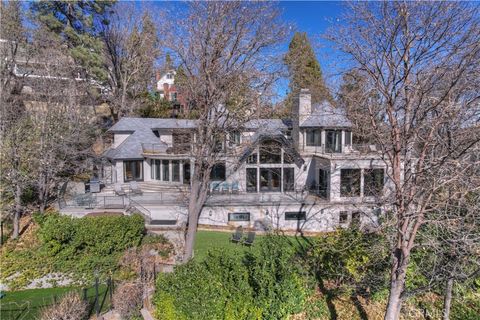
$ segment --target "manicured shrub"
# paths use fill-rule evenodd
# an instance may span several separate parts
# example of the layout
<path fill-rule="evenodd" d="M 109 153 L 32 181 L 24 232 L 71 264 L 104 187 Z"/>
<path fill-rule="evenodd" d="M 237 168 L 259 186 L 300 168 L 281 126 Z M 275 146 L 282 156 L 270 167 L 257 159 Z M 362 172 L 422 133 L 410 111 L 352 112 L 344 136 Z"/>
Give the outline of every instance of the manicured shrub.
<path fill-rule="evenodd" d="M 157 318 L 162 319 L 283 319 L 303 309 L 307 292 L 306 282 L 304 276 L 296 262 L 294 249 L 277 235 L 260 240 L 257 246 L 251 252 L 241 255 L 220 250 L 209 252 L 206 258 L 200 262 L 192 261 L 176 268 L 174 273 L 161 275 L 157 281 L 157 287 L 155 301 Z"/>

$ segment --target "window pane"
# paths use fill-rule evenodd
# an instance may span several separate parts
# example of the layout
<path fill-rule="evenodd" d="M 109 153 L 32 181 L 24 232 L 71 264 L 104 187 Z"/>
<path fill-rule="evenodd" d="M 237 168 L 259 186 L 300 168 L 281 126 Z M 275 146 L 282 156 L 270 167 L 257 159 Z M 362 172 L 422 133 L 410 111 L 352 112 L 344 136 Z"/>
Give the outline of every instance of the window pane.
<path fill-rule="evenodd" d="M 346 211 L 341 211 L 339 215 L 339 222 L 340 224 L 344 224 L 347 223 L 348 219 L 348 212 Z"/>
<path fill-rule="evenodd" d="M 232 145 L 236 145 L 240 144 L 240 132 L 236 131 L 229 133 L 229 144 Z"/>
<path fill-rule="evenodd" d="M 210 176 L 211 180 L 216 181 L 225 181 L 226 176 L 226 172 L 225 163 L 218 163 L 214 165 L 211 171 Z"/>
<path fill-rule="evenodd" d="M 364 196 L 381 196 L 383 190 L 384 184 L 384 169 L 365 169 L 364 172 Z"/>
<path fill-rule="evenodd" d="M 326 199 L 328 194 L 328 187 L 330 178 L 330 174 L 329 170 L 319 169 L 319 175 L 318 188 L 316 191 L 319 196 Z"/>
<path fill-rule="evenodd" d="M 189 162 L 185 162 L 183 166 L 183 183 L 185 184 L 189 184 L 190 182 L 190 164 Z"/>
<path fill-rule="evenodd" d="M 247 168 L 246 171 L 246 184 L 247 192 L 257 192 L 257 169 L 255 168 Z"/>
<path fill-rule="evenodd" d="M 244 212 L 242 213 L 229 213 L 228 216 L 228 221 L 250 221 L 250 213 L 248 212 Z"/>
<path fill-rule="evenodd" d="M 284 191 L 293 191 L 294 189 L 294 168 L 284 168 L 283 171 L 283 185 Z"/>
<path fill-rule="evenodd" d="M 252 154 L 248 156 L 247 161 L 248 164 L 256 164 L 257 162 L 257 153 L 255 150 L 253 154 L 252 152 Z"/>
<path fill-rule="evenodd" d="M 124 179 L 126 182 L 129 181 L 143 181 L 143 161 L 141 160 L 135 160 L 131 161 L 124 161 Z"/>
<path fill-rule="evenodd" d="M 178 160 L 172 160 L 172 181 L 180 181 L 180 164 Z"/>
<path fill-rule="evenodd" d="M 341 152 L 341 131 L 333 130 L 327 130 L 326 133 L 326 143 L 325 148 L 326 152 L 337 153 Z"/>
<path fill-rule="evenodd" d="M 265 143 L 260 146 L 260 163 L 281 163 L 281 147 L 279 143 L 274 141 L 270 141 Z"/>
<path fill-rule="evenodd" d="M 165 181 L 170 181 L 169 172 L 169 160 L 162 160 L 162 180 Z"/>
<path fill-rule="evenodd" d="M 361 169 L 341 169 L 341 197 L 351 197 L 360 196 L 360 187 Z"/>
<path fill-rule="evenodd" d="M 353 212 L 352 215 L 352 226 L 359 226 L 360 224 L 360 219 L 361 213 L 359 212 Z"/>
<path fill-rule="evenodd" d="M 311 130 L 307 130 L 306 135 L 307 133 L 306 140 L 306 145 L 309 146 L 321 146 L 321 130 L 319 129 L 309 129 Z"/>
<path fill-rule="evenodd" d="M 306 212 L 302 211 L 300 212 L 285 212 L 285 220 L 306 220 Z"/>
<path fill-rule="evenodd" d="M 345 131 L 345 145 L 351 145 L 352 143 L 352 132 L 350 131 Z"/>
<path fill-rule="evenodd" d="M 279 192 L 280 190 L 280 180 L 281 176 L 280 171 L 281 173 L 280 168 L 260 168 L 260 191 L 271 192 Z"/>
<path fill-rule="evenodd" d="M 156 159 L 158 160 L 155 160 L 155 178 L 156 180 L 160 180 L 161 179 L 160 176 L 160 160 Z"/>

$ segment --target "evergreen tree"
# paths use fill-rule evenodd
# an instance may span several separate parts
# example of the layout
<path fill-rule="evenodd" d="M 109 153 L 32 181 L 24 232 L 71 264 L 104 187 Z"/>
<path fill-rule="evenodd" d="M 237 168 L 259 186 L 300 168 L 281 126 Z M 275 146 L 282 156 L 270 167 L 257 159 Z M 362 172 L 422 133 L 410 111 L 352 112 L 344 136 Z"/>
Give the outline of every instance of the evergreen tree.
<path fill-rule="evenodd" d="M 87 75 L 97 80 L 102 81 L 106 79 L 107 75 L 106 71 L 102 68 L 103 62 L 102 53 L 103 47 L 101 39 L 98 37 L 101 29 L 101 24 L 108 24 L 107 16 L 109 9 L 112 5 L 114 1 L 84 0 L 77 1 L 40 1 L 34 2 L 31 6 L 32 12 L 36 20 L 61 38 L 68 46 L 71 55 L 80 66 L 82 66 Z"/>
<path fill-rule="evenodd" d="M 305 32 L 296 32 L 289 45 L 289 50 L 284 59 L 286 66 L 287 64 L 290 81 L 289 87 L 290 91 L 286 101 L 287 107 L 291 107 L 295 97 L 298 95 L 300 89 L 306 88 L 310 90 L 312 97 L 312 103 L 317 103 L 326 100 L 332 101 L 332 97 L 329 92 L 324 81 L 320 65 Z"/>

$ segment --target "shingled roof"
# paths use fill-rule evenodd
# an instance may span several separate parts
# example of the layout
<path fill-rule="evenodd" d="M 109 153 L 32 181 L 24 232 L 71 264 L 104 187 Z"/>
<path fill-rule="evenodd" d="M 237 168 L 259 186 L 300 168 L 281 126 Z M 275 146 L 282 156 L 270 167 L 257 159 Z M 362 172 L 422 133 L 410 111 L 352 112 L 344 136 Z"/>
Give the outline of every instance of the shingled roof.
<path fill-rule="evenodd" d="M 324 101 L 318 104 L 312 105 L 312 113 L 300 125 L 300 127 L 351 127 L 352 123 L 347 118 L 344 110 L 340 108 L 334 108 L 328 101 Z"/>

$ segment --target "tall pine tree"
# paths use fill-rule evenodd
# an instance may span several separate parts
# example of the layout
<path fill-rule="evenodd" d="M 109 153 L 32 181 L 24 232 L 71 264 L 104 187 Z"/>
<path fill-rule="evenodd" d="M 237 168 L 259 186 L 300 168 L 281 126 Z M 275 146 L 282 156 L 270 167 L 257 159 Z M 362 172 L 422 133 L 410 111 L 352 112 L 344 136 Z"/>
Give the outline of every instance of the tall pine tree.
<path fill-rule="evenodd" d="M 306 88 L 310 90 L 312 97 L 312 103 L 317 103 L 326 100 L 332 101 L 332 97 L 324 81 L 320 65 L 317 59 L 305 32 L 296 32 L 293 37 L 289 45 L 289 50 L 284 59 L 284 61 L 288 68 L 290 84 L 289 83 L 290 92 L 287 98 L 286 103 L 287 107 L 291 107 L 295 97 L 298 95 L 300 89 Z"/>
<path fill-rule="evenodd" d="M 108 23 L 107 18 L 109 9 L 115 1 L 86 0 L 68 1 L 36 1 L 31 5 L 31 9 L 37 21 L 54 33 L 58 35 L 68 46 L 70 54 L 83 69 L 89 77 L 99 81 L 104 81 L 108 75 L 102 67 L 103 63 L 102 53 L 103 45 L 99 37 L 102 24 Z"/>

